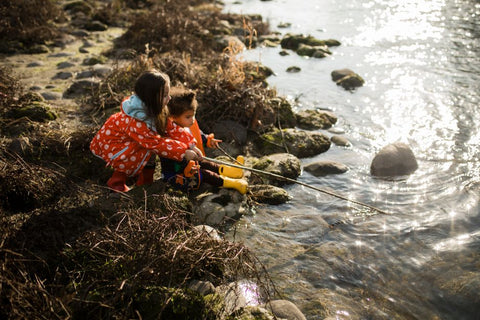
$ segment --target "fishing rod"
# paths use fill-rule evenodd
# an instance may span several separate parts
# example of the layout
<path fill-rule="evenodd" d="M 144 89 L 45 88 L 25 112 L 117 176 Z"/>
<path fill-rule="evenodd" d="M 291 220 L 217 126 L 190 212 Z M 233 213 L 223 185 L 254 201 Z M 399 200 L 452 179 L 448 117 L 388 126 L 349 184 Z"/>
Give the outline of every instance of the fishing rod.
<path fill-rule="evenodd" d="M 363 206 L 378 212 L 382 214 L 387 214 L 387 215 L 391 214 L 387 212 L 368 204 L 352 199 L 346 197 L 331 191 L 316 187 L 281 175 L 262 170 L 244 166 L 245 165 L 236 164 L 216 159 L 204 156 L 203 159 L 219 164 L 237 168 L 242 169 L 261 174 L 270 176 L 307 187 L 312 189 L 329 195 L 358 205 Z"/>

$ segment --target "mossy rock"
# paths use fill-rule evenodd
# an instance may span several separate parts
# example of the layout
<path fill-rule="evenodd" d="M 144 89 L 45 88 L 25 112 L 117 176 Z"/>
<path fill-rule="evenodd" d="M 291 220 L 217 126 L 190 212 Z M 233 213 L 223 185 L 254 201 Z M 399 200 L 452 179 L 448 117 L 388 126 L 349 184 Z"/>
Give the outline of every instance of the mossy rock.
<path fill-rule="evenodd" d="M 347 68 L 343 69 L 340 69 L 332 71 L 331 74 L 332 79 L 337 85 L 341 86 L 345 89 L 348 90 L 352 90 L 358 87 L 359 87 L 363 86 L 365 82 L 364 79 L 353 71 Z"/>
<path fill-rule="evenodd" d="M 324 134 L 317 132 L 309 132 L 293 129 L 286 129 L 280 130 L 275 128 L 271 131 L 261 135 L 255 141 L 255 145 L 259 154 L 268 154 L 288 152 L 300 158 L 310 157 L 327 151 L 330 147 L 331 143 L 329 138 Z"/>
<path fill-rule="evenodd" d="M 288 34 L 284 36 L 284 37 L 281 41 L 281 47 L 285 49 L 290 49 L 296 51 L 300 46 L 302 44 L 310 46 L 325 46 L 326 42 L 323 40 L 316 39 L 315 37 L 308 35 L 310 36 L 305 36 L 301 34 L 297 35 Z"/>
<path fill-rule="evenodd" d="M 299 48 L 296 51 L 298 55 L 303 56 L 307 56 L 317 58 L 323 58 L 332 54 L 332 53 L 328 48 L 326 45 L 320 46 L 312 46 L 304 44 L 300 44 Z"/>
<path fill-rule="evenodd" d="M 248 306 L 239 310 L 238 310 L 231 315 L 226 318 L 226 320 L 273 320 L 275 319 L 271 314 L 269 311 L 264 308 L 257 306 Z"/>
<path fill-rule="evenodd" d="M 7 114 L 8 117 L 18 119 L 24 117 L 26 117 L 33 121 L 40 122 L 44 122 L 56 120 L 58 116 L 54 112 L 50 110 L 50 106 L 44 102 L 38 101 L 34 101 L 29 104 L 24 106 L 17 107 L 10 110 Z"/>
<path fill-rule="evenodd" d="M 254 163 L 252 167 L 256 169 L 268 172 L 275 175 L 267 175 L 262 175 L 262 179 L 263 183 L 276 186 L 281 186 L 293 182 L 286 180 L 289 179 L 293 180 L 299 177 L 301 173 L 301 163 L 299 159 L 295 156 L 291 154 L 285 153 L 278 153 L 265 156 L 263 156 Z M 279 194 L 282 191 L 278 191 Z M 286 201 L 284 198 L 282 201 Z M 276 175 L 281 177 L 273 176 Z"/>
<path fill-rule="evenodd" d="M 291 66 L 289 67 L 285 70 L 289 73 L 297 73 L 301 71 L 301 68 L 297 66 Z"/>
<path fill-rule="evenodd" d="M 107 57 L 101 55 L 99 56 L 95 56 L 89 57 L 83 60 L 83 65 L 92 66 L 98 64 L 103 64 L 107 62 Z"/>
<path fill-rule="evenodd" d="M 268 102 L 276 112 L 278 121 L 280 121 L 281 128 L 292 128 L 296 126 L 296 118 L 291 105 L 286 99 L 278 97 L 269 100 Z"/>
<path fill-rule="evenodd" d="M 352 90 L 358 87 L 359 87 L 363 86 L 365 82 L 363 78 L 357 74 L 355 74 L 344 77 L 336 82 L 336 84 L 341 86 L 345 89 L 348 90 Z"/>
<path fill-rule="evenodd" d="M 313 56 L 314 52 L 316 51 L 315 47 L 314 47 L 300 43 L 298 48 L 296 51 L 298 55 L 303 56 Z"/>
<path fill-rule="evenodd" d="M 260 64 L 249 64 L 247 69 L 245 72 L 253 78 L 254 80 L 263 81 L 268 77 L 274 74 L 274 73 L 272 69 L 264 65 Z"/>
<path fill-rule="evenodd" d="M 253 185 L 249 187 L 252 194 L 252 199 L 259 203 L 274 205 L 282 204 L 287 202 L 290 198 L 287 191 L 282 188 L 270 185 Z"/>
<path fill-rule="evenodd" d="M 36 54 L 49 53 L 50 51 L 50 49 L 44 44 L 35 44 L 27 48 L 26 52 L 30 54 Z"/>
<path fill-rule="evenodd" d="M 19 98 L 19 103 L 23 105 L 28 103 L 35 102 L 44 102 L 45 100 L 41 94 L 40 93 L 31 91 L 26 93 Z"/>
<path fill-rule="evenodd" d="M 328 39 L 323 41 L 325 42 L 325 43 L 328 47 L 339 46 L 341 45 L 341 42 L 337 40 L 333 39 Z"/>
<path fill-rule="evenodd" d="M 222 300 L 217 294 L 211 294 L 203 296 L 191 290 L 176 289 L 164 287 L 153 286 L 141 290 L 134 298 L 134 302 L 135 306 L 144 319 L 159 319 L 160 314 L 162 319 L 215 319 L 222 309 Z"/>
<path fill-rule="evenodd" d="M 306 110 L 300 112 L 296 114 L 297 126 L 300 128 L 308 130 L 321 129 L 328 129 L 332 127 L 339 119 L 332 113 L 327 111 L 317 110 Z"/>

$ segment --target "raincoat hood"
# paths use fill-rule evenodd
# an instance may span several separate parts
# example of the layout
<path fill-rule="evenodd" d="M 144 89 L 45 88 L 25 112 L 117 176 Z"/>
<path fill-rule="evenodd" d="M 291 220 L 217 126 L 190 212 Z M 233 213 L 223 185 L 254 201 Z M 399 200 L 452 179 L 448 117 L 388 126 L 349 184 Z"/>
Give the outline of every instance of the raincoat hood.
<path fill-rule="evenodd" d="M 153 119 L 148 119 L 146 112 L 145 113 L 146 108 L 144 104 L 140 98 L 134 94 L 129 97 L 123 101 L 121 106 L 124 113 L 129 116 L 144 122 L 150 129 L 156 132 L 157 131 Z"/>

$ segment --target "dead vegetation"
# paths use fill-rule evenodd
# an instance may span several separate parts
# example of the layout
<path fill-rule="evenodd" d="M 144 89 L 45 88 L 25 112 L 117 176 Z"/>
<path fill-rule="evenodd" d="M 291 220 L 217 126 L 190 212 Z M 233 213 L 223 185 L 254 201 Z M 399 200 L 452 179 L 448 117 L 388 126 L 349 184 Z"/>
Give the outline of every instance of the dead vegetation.
<path fill-rule="evenodd" d="M 242 17 L 223 15 L 209 3 L 185 1 L 112 1 L 122 8 L 149 8 L 148 12 L 132 12 L 137 18 L 115 47 L 114 52 L 130 50 L 130 57 L 123 55 L 113 70 L 90 95 L 84 97 L 80 118 L 90 119 L 69 132 L 61 123 L 67 119 L 35 118 L 30 115 L 14 116 L 11 111 L 39 102 L 28 98 L 15 75 L 7 68 L 0 69 L 0 117 L 2 138 L 0 142 L 0 248 L 0 318 L 17 319 L 98 318 L 218 319 L 224 312 L 222 301 L 215 295 L 202 296 L 187 288 L 191 280 L 209 281 L 216 286 L 240 279 L 254 279 L 268 294 L 273 294 L 272 284 L 255 256 L 243 244 L 214 239 L 194 228 L 190 221 L 190 201 L 183 196 L 166 192 L 161 184 L 118 198 L 109 197 L 109 191 L 103 186 L 111 171 L 88 151 L 90 140 L 108 115 L 116 111 L 121 100 L 132 91 L 134 81 L 142 71 L 154 67 L 168 73 L 174 85 L 180 84 L 197 91 L 200 105 L 199 118 L 205 129 L 210 131 L 215 121 L 231 119 L 252 129 L 260 121 L 274 123 L 276 118 L 264 117 L 275 113 L 269 100 L 275 98 L 275 92 L 265 86 L 261 70 L 236 58 L 239 48 L 232 44 L 220 51 L 213 46 L 213 35 L 222 34 L 219 21 L 224 19 L 243 26 L 246 22 Z M 55 20 L 57 8 L 39 13 L 49 24 Z M 7 15 L 5 3 L 9 3 L 20 12 L 22 1 L 8 1 L 1 4 L 2 14 Z M 20 32 L 17 40 L 27 43 L 34 33 Z M 35 5 L 45 4 L 46 11 L 53 3 L 49 1 L 36 1 Z M 53 29 L 43 34 L 47 38 L 60 30 Z M 14 24 L 1 26 L 1 32 L 7 32 Z M 253 36 L 255 28 L 249 27 L 245 34 Z M 48 112 L 48 104 L 43 101 L 42 110 Z M 266 28 L 256 20 L 260 31 Z M 42 25 L 31 29 L 40 32 Z"/>
<path fill-rule="evenodd" d="M 0 45 L 0 52 L 11 52 L 28 50 L 28 48 L 35 44 L 43 44 L 61 34 L 54 25 L 54 21 L 59 21 L 63 19 L 62 12 L 55 3 L 49 0 L 5 0 L 0 2 L 0 15 L 3 19 L 0 19 L 0 37 L 2 40 L 2 45 Z"/>

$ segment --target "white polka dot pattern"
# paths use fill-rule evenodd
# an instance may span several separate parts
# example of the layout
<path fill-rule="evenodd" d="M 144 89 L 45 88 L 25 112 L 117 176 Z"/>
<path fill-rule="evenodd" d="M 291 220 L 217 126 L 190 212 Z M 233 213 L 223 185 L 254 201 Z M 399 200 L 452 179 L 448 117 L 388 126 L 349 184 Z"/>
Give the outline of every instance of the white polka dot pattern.
<path fill-rule="evenodd" d="M 155 132 L 149 129 L 145 123 L 137 119 L 131 117 L 122 112 L 118 112 L 110 116 L 92 140 L 90 146 L 92 152 L 106 161 L 112 167 L 129 175 L 134 174 L 143 168 L 150 157 L 150 152 L 156 153 L 166 158 L 181 161 L 188 145 L 179 141 L 162 137 Z"/>

